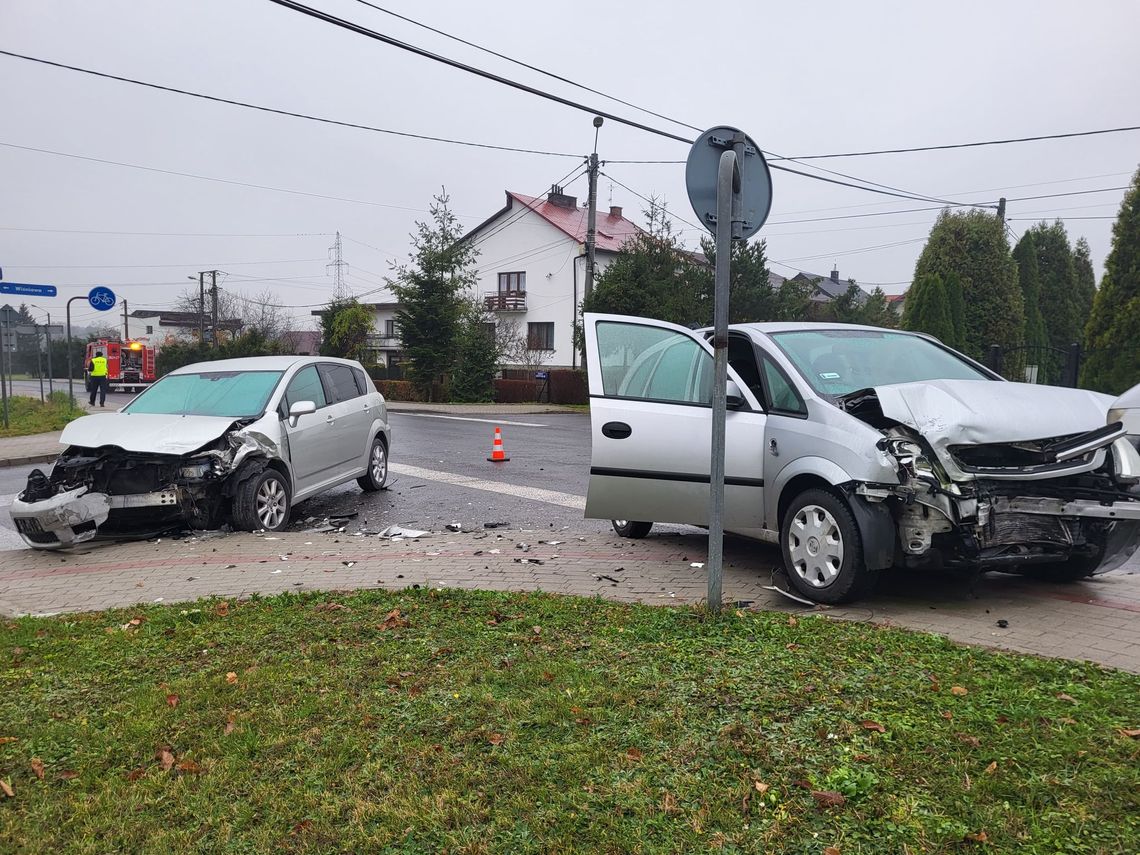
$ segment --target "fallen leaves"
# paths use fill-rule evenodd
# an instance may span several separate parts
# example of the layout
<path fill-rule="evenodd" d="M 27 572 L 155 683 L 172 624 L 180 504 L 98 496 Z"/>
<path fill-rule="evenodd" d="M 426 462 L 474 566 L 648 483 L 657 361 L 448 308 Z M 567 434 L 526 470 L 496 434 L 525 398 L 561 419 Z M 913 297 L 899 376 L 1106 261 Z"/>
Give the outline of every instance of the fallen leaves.
<path fill-rule="evenodd" d="M 499 746 L 506 740 L 503 734 L 496 732 L 492 732 L 487 737 L 487 741 L 493 746 Z"/>
<path fill-rule="evenodd" d="M 964 696 L 968 694 L 968 690 L 964 687 L 960 686 L 952 686 L 950 691 L 952 695 L 959 696 Z"/>
<path fill-rule="evenodd" d="M 230 605 L 228 601 L 222 601 L 217 603 L 214 610 L 216 615 L 220 617 L 228 616 Z"/>
<path fill-rule="evenodd" d="M 180 701 L 179 695 L 172 693 L 167 694 L 165 699 L 168 706 L 172 708 L 172 709 L 177 707 Z"/>
<path fill-rule="evenodd" d="M 402 616 L 400 610 L 397 608 L 391 611 L 377 627 L 381 631 L 391 630 L 397 628 L 407 627 L 411 624 L 406 618 Z"/>
<path fill-rule="evenodd" d="M 59 780 L 63 780 L 65 781 L 72 780 L 79 777 L 79 773 L 73 770 L 63 770 L 58 776 Z"/>
<path fill-rule="evenodd" d="M 824 848 L 822 855 L 841 855 L 841 851 L 839 847 L 833 846 L 829 846 Z"/>
<path fill-rule="evenodd" d="M 314 607 L 314 611 L 324 612 L 347 611 L 351 611 L 350 608 L 339 603 L 333 602 L 325 602 L 319 604 Z"/>
<path fill-rule="evenodd" d="M 1140 738 L 1140 728 L 1122 728 L 1117 731 L 1122 737 L 1129 738 Z"/>
<path fill-rule="evenodd" d="M 223 730 L 223 735 L 230 735 L 234 731 L 236 724 L 235 716 L 231 714 L 227 718 L 227 720 Z"/>
<path fill-rule="evenodd" d="M 956 734 L 959 741 L 974 748 L 980 748 L 980 740 L 978 737 L 963 733 Z"/>
<path fill-rule="evenodd" d="M 1061 692 L 1056 695 L 1057 699 L 1065 701 L 1076 704 L 1077 700 L 1072 696 L 1063 692 Z"/>
<path fill-rule="evenodd" d="M 626 752 L 626 757 L 632 761 L 640 761 L 644 756 L 642 751 L 635 747 L 631 747 Z"/>
<path fill-rule="evenodd" d="M 126 780 L 129 782 L 134 782 L 140 779 L 146 775 L 146 769 L 143 767 L 138 767 L 129 772 L 126 776 Z"/>
<path fill-rule="evenodd" d="M 992 761 L 985 769 L 985 774 L 990 775 L 994 773 L 997 769 L 998 765 L 997 761 Z"/>
<path fill-rule="evenodd" d="M 175 759 L 174 754 L 170 751 L 169 747 L 160 747 L 155 754 L 155 759 L 159 761 L 159 765 L 163 771 L 169 771 L 175 766 Z"/>
<path fill-rule="evenodd" d="M 814 790 L 810 793 L 816 801 L 818 807 L 822 808 L 841 807 L 846 803 L 846 798 L 841 793 L 834 791 L 818 791 Z"/>
<path fill-rule="evenodd" d="M 756 780 L 758 781 L 754 781 L 754 787 L 756 791 L 762 795 L 766 793 L 770 789 L 770 785 L 766 783 Z"/>
<path fill-rule="evenodd" d="M 38 780 L 44 780 L 45 774 L 45 766 L 43 762 L 40 758 L 32 758 L 30 762 L 30 767 Z"/>
<path fill-rule="evenodd" d="M 11 784 L 6 780 L 0 778 L 0 789 L 7 798 L 14 798 L 15 794 Z"/>
<path fill-rule="evenodd" d="M 185 759 L 177 763 L 176 768 L 181 772 L 189 774 L 200 774 L 204 772 L 203 766 L 194 761 L 189 759 Z"/>
<path fill-rule="evenodd" d="M 6 736 L 4 737 L 0 737 L 0 745 L 9 743 L 17 741 L 18 737 Z"/>
<path fill-rule="evenodd" d="M 237 684 L 238 680 L 238 676 L 236 672 L 230 671 L 225 675 L 225 679 L 228 684 L 233 685 Z"/>
<path fill-rule="evenodd" d="M 886 728 L 881 724 L 872 720 L 862 720 L 861 725 L 864 729 L 874 731 L 880 733 L 886 733 Z"/>
<path fill-rule="evenodd" d="M 971 842 L 984 843 L 988 842 L 988 835 L 983 829 L 975 833 L 967 833 L 965 836 L 965 840 Z"/>

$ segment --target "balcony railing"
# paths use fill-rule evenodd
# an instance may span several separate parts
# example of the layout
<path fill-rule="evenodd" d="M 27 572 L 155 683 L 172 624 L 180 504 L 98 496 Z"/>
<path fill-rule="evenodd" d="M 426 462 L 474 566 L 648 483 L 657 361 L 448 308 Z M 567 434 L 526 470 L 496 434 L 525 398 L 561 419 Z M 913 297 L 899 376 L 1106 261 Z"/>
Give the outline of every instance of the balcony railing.
<path fill-rule="evenodd" d="M 487 311 L 526 311 L 526 291 L 488 292 L 484 294 L 484 306 Z"/>
<path fill-rule="evenodd" d="M 370 348 L 381 349 L 398 349 L 402 346 L 399 337 L 371 334 L 366 337 L 366 346 Z"/>

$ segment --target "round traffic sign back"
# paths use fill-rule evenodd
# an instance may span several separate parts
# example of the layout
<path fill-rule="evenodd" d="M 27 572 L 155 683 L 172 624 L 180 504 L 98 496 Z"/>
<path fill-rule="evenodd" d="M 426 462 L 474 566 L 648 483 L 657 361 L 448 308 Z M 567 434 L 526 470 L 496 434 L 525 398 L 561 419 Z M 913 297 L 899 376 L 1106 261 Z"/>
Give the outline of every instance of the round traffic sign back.
<path fill-rule="evenodd" d="M 770 171 L 761 150 L 752 139 L 731 126 L 717 126 L 703 133 L 693 144 L 686 163 L 686 183 L 690 202 L 701 224 L 715 234 L 717 205 L 717 181 L 720 159 L 723 152 L 733 148 L 733 142 L 738 134 L 744 137 L 744 157 L 738 159 L 741 181 L 742 209 L 742 237 L 747 238 L 755 234 L 767 219 L 772 203 L 772 184 Z"/>
<path fill-rule="evenodd" d="M 96 286 L 89 291 L 88 298 L 89 304 L 95 309 L 101 311 L 107 311 L 114 307 L 116 300 L 116 296 L 112 290 L 103 286 Z"/>

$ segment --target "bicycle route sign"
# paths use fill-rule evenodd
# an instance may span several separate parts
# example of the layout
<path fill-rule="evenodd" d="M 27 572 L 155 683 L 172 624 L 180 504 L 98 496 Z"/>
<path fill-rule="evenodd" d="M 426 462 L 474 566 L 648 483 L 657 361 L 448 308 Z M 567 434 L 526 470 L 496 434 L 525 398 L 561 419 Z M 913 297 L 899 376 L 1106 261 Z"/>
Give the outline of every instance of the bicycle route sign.
<path fill-rule="evenodd" d="M 103 286 L 96 286 L 89 291 L 88 298 L 89 304 L 95 309 L 99 311 L 107 311 L 114 307 L 116 300 L 116 296 L 112 290 Z"/>

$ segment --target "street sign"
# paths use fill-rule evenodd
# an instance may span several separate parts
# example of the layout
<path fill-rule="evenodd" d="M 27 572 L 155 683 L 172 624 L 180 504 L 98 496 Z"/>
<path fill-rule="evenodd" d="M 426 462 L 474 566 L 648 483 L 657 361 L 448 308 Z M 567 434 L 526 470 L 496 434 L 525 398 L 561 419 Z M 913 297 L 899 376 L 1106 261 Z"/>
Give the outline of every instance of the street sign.
<path fill-rule="evenodd" d="M 107 311 L 114 307 L 116 300 L 114 292 L 109 288 L 102 286 L 97 286 L 92 288 L 88 295 L 88 301 L 92 308 L 101 311 Z"/>
<path fill-rule="evenodd" d="M 543 380 L 548 379 L 549 375 L 547 371 L 536 371 L 534 374 L 535 379 Z"/>
<path fill-rule="evenodd" d="M 717 182 L 720 159 L 723 152 L 733 149 L 735 140 L 743 138 L 743 157 L 738 157 L 741 199 L 740 218 L 740 232 L 733 237 L 748 238 L 755 234 L 767 219 L 772 201 L 772 180 L 766 161 L 756 143 L 733 126 L 717 126 L 703 133 L 692 146 L 686 164 L 686 184 L 690 202 L 701 224 L 715 234 L 717 219 Z"/>
<path fill-rule="evenodd" d="M 53 297 L 57 296 L 57 290 L 56 286 L 35 284 L 4 282 L 0 282 L 0 293 L 12 294 L 30 296 L 49 297 Z"/>

